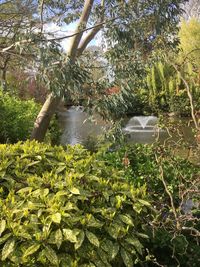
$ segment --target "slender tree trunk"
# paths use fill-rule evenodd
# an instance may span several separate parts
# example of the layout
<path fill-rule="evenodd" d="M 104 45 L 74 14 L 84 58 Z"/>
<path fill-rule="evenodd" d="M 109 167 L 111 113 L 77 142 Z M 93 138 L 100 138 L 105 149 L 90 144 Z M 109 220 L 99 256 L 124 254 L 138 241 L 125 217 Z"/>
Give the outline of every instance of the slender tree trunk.
<path fill-rule="evenodd" d="M 79 44 L 82 38 L 83 34 L 83 32 L 79 32 L 83 27 L 87 28 L 86 27 L 92 8 L 94 1 L 95 0 L 85 0 L 83 10 L 78 23 L 75 33 L 77 33 L 71 40 L 70 47 L 68 52 L 68 56 L 70 57 L 72 62 L 74 62 L 75 61 L 77 56 L 80 56 L 83 51 L 91 40 L 100 29 L 100 28 L 96 29 L 94 34 L 94 31 L 91 32 L 91 37 L 90 35 L 85 38 L 82 43 L 79 52 Z M 43 141 L 50 122 L 50 121 L 58 106 L 61 101 L 61 98 L 53 96 L 53 94 L 50 94 L 44 104 L 38 116 L 34 125 L 34 128 L 31 135 L 31 140 L 36 140 L 40 142 L 42 142 Z"/>
<path fill-rule="evenodd" d="M 6 67 L 2 69 L 2 87 L 3 91 L 6 91 L 7 90 L 7 86 L 6 73 L 7 72 Z"/>
<path fill-rule="evenodd" d="M 38 141 L 41 142 L 43 141 L 48 128 L 52 117 L 56 111 L 56 110 L 58 106 L 61 101 L 61 98 L 57 97 L 56 98 L 53 94 L 49 94 L 41 110 L 38 115 L 36 120 L 34 124 L 34 128 L 32 132 L 31 137 L 30 139 L 33 140 L 33 139 Z"/>

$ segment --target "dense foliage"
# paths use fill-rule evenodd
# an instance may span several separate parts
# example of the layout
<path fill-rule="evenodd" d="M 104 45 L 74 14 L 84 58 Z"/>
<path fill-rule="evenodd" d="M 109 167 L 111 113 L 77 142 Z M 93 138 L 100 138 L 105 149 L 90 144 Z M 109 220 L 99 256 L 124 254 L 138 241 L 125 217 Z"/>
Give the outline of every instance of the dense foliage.
<path fill-rule="evenodd" d="M 195 203 L 199 200 L 199 196 L 191 196 L 190 189 L 181 200 L 180 190 L 185 190 L 191 181 L 196 181 L 199 176 L 199 168 L 191 163 L 173 158 L 167 151 L 158 150 L 148 146 L 136 146 L 111 152 L 104 148 L 96 153 L 91 154 L 80 146 L 68 147 L 64 149 L 34 142 L 28 142 L 12 145 L 0 145 L 0 173 L 1 177 L 0 204 L 0 232 L 1 266 L 48 266 L 114 266 L 125 267 L 140 266 L 157 266 L 158 263 L 168 267 L 177 266 L 189 266 L 198 267 L 199 251 L 197 244 L 198 237 L 193 236 L 194 231 L 186 230 L 191 228 L 198 232 L 200 227 L 197 218 L 200 210 L 196 207 L 188 214 L 183 212 L 184 199 L 192 198 Z M 165 183 L 173 198 L 175 205 L 175 215 L 170 202 L 170 198 L 163 183 L 160 166 L 163 166 Z M 194 183 L 195 188 L 187 188 L 199 190 L 199 182 Z M 162 162 L 158 162 L 162 157 Z"/>
<path fill-rule="evenodd" d="M 147 185 L 147 193 L 156 214 L 153 221 L 149 221 L 149 228 L 146 229 L 146 234 L 150 237 L 144 245 L 149 251 L 155 261 L 143 266 L 157 266 L 156 261 L 162 266 L 171 267 L 179 266 L 184 267 L 191 266 L 195 267 L 199 266 L 200 251 L 198 245 L 200 234 L 200 204 L 199 206 L 200 197 L 199 193 L 200 187 L 200 166 L 183 159 L 174 156 L 173 150 L 162 146 L 134 145 L 135 146 L 125 147 L 109 153 L 105 153 L 104 157 L 108 164 L 120 169 L 125 167 L 125 177 L 129 180 L 137 187 Z"/>
<path fill-rule="evenodd" d="M 26 140 L 30 135 L 31 130 L 40 107 L 40 106 L 32 100 L 23 101 L 14 96 L 10 96 L 9 94 L 3 93 L 0 89 L 0 143 L 4 143 L 8 142 L 12 143 L 16 142 L 20 140 Z"/>
<path fill-rule="evenodd" d="M 40 104 L 37 103 L 33 100 L 22 100 L 15 96 L 11 96 L 9 93 L 5 93 L 0 90 L 0 143 L 15 143 L 21 141 L 27 140 L 30 136 L 31 131 L 33 127 L 34 122 L 40 108 Z M 44 141 L 53 144 L 57 144 L 59 143 L 61 131 L 56 117 L 55 116 L 50 125 L 48 132 Z"/>
<path fill-rule="evenodd" d="M 137 189 L 125 179 L 123 171 L 109 166 L 102 160 L 97 160 L 95 154 L 91 155 L 80 146 L 70 147 L 65 151 L 60 147 L 53 148 L 46 145 L 40 145 L 34 142 L 28 142 L 24 144 L 20 143 L 13 145 L 0 145 L 1 169 L 1 185 L 0 226 L 1 266 L 102 266 L 131 266 L 135 263 L 145 259 L 147 252 L 142 244 L 142 240 L 149 237 L 143 233 L 147 219 L 151 217 L 149 213 L 150 205 L 147 201 L 146 189 L 145 185 Z"/>

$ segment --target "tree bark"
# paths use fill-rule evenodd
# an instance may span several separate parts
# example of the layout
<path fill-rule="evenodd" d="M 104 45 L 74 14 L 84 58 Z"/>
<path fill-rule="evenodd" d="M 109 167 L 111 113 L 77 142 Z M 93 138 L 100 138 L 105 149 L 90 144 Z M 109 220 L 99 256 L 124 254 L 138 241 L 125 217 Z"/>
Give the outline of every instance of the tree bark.
<path fill-rule="evenodd" d="M 34 128 L 31 135 L 30 139 L 33 140 L 33 139 L 38 141 L 41 142 L 43 141 L 50 123 L 52 117 L 56 111 L 56 110 L 58 106 L 61 101 L 61 98 L 57 97 L 56 97 L 52 94 L 50 94 L 47 98 L 41 110 L 40 111 L 34 124 Z"/>
<path fill-rule="evenodd" d="M 56 97 L 51 93 L 47 98 L 35 122 L 33 132 L 32 130 L 31 138 L 29 139 L 34 140 L 33 139 L 38 141 L 41 142 L 43 141 L 48 128 L 52 117 L 56 111 L 56 110 L 58 106 L 61 101 L 61 98 L 57 97 Z M 80 34 L 78 34 L 81 29 L 86 28 L 87 23 L 91 12 L 94 1 L 95 0 L 85 0 L 83 10 L 76 29 L 75 33 L 77 33 L 77 35 L 76 35 L 72 38 L 69 50 L 67 55 L 71 60 L 73 62 L 75 61 L 77 56 L 80 56 L 83 51 L 86 47 L 86 45 L 81 49 L 81 53 L 79 52 L 78 54 L 79 44 L 83 35 L 83 32 L 80 32 Z M 93 32 L 92 37 L 100 30 L 100 28 L 99 27 L 98 30 L 95 30 L 95 34 Z M 86 37 L 86 41 L 87 45 L 89 43 L 89 39 L 87 38 Z"/>

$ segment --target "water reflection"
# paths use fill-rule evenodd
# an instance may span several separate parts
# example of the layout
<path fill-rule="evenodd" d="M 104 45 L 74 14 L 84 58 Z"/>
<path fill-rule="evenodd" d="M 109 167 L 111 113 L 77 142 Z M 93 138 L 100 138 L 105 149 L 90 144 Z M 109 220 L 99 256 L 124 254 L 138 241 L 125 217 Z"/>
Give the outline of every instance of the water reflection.
<path fill-rule="evenodd" d="M 188 125 L 189 121 L 188 119 L 169 118 L 165 120 L 164 127 L 162 130 L 158 125 L 158 118 L 154 116 L 138 116 L 130 118 L 125 124 L 123 131 L 124 130 L 125 135 L 128 142 L 139 143 L 152 143 L 156 141 L 165 142 L 177 143 L 183 140 L 189 144 L 194 145 L 195 143 L 193 129 L 192 125 Z M 105 131 L 110 125 L 97 116 L 95 116 L 95 121 L 89 120 L 89 116 L 85 111 L 84 113 L 83 107 L 77 106 L 79 107 L 73 106 L 66 111 L 59 113 L 59 118 L 63 131 L 61 139 L 61 145 L 70 144 L 74 145 L 75 144 L 84 142 L 89 136 L 95 137 L 104 133 Z M 166 128 L 168 124 L 170 128 Z"/>
<path fill-rule="evenodd" d="M 97 136 L 101 134 L 103 134 L 106 124 L 105 122 L 96 116 L 95 121 L 90 121 L 88 113 L 84 112 L 83 107 L 79 106 L 71 106 L 67 111 L 63 112 L 59 112 L 59 120 L 61 125 L 63 129 L 63 133 L 61 137 L 61 143 L 62 145 L 69 144 L 73 145 L 75 144 L 84 142 L 89 136 Z"/>

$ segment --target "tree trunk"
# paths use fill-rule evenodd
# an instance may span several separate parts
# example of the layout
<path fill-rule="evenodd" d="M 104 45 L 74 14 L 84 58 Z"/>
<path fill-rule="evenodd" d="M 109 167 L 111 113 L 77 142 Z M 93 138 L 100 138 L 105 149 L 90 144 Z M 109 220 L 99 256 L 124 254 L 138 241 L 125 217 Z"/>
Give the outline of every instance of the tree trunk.
<path fill-rule="evenodd" d="M 56 109 L 61 101 L 61 98 L 57 97 L 56 97 L 52 94 L 50 94 L 44 104 L 38 115 L 36 120 L 34 124 L 34 128 L 31 135 L 31 140 L 36 140 L 40 142 L 42 142 L 44 139 L 46 133 L 49 126 L 50 121 L 56 110 Z"/>
<path fill-rule="evenodd" d="M 83 10 L 78 23 L 75 33 L 77 33 L 71 40 L 71 44 L 70 44 L 68 53 L 68 57 L 70 57 L 71 61 L 74 62 L 77 56 L 80 56 L 83 51 L 91 40 L 100 29 L 100 27 L 91 32 L 91 36 L 86 37 L 81 46 L 80 52 L 79 49 L 79 44 L 83 35 L 83 32 L 79 32 L 82 27 L 86 28 L 87 23 L 91 12 L 94 1 L 95 0 L 85 0 Z M 44 104 L 38 116 L 34 125 L 34 128 L 31 135 L 31 140 L 36 140 L 40 142 L 42 142 L 43 141 L 47 130 L 51 119 L 56 110 L 56 109 L 61 101 L 61 98 L 53 96 L 54 95 L 50 94 Z M 104 0 L 102 3 L 104 4 Z"/>
<path fill-rule="evenodd" d="M 6 74 L 7 70 L 5 66 L 2 70 L 2 87 L 3 91 L 6 91 L 7 89 L 7 85 Z"/>

